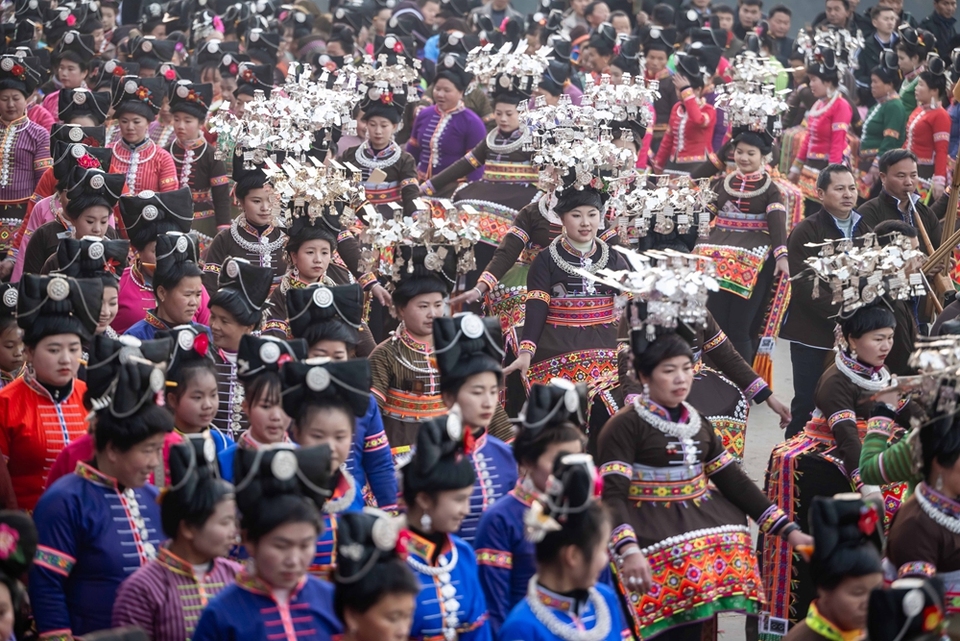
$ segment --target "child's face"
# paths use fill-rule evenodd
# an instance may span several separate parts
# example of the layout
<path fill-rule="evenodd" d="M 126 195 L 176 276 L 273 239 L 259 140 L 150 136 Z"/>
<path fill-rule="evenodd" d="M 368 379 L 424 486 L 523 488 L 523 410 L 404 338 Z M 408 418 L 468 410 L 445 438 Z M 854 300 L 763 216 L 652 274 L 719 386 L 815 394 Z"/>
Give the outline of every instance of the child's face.
<path fill-rule="evenodd" d="M 117 12 L 111 7 L 101 7 L 102 21 L 105 31 L 113 30 L 116 26 L 116 20 Z"/>
<path fill-rule="evenodd" d="M 0 334 L 0 370 L 10 373 L 17 372 L 24 363 L 24 347 L 22 339 L 23 331 L 15 324 L 10 326 Z"/>
<path fill-rule="evenodd" d="M 257 226 L 262 226 L 271 224 L 273 217 L 273 204 L 274 194 L 271 186 L 267 185 L 263 188 L 257 189 L 252 189 L 243 199 L 241 204 L 245 217 L 250 224 Z"/>
<path fill-rule="evenodd" d="M 178 399 L 171 403 L 177 426 L 180 430 L 189 433 L 197 433 L 209 426 L 215 417 L 219 406 L 219 397 L 216 377 L 210 371 L 201 371 L 196 373 L 188 383 Z M 174 395 L 169 395 L 168 399 L 172 400 Z"/>
<path fill-rule="evenodd" d="M 726 13 L 717 13 L 719 28 L 728 32 L 732 31 L 734 23 L 733 15 Z"/>
<path fill-rule="evenodd" d="M 182 143 L 190 142 L 196 140 L 200 137 L 200 129 L 201 123 L 197 117 L 178 111 L 173 114 L 173 125 L 176 137 Z"/>

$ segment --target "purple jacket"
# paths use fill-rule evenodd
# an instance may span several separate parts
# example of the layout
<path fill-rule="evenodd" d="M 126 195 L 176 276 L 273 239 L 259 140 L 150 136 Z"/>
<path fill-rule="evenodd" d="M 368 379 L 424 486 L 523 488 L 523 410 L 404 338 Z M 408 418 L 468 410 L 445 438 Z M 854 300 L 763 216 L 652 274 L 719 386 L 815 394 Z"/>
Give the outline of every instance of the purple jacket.
<path fill-rule="evenodd" d="M 486 129 L 481 119 L 461 103 L 450 112 L 443 112 L 434 105 L 424 107 L 416 117 L 406 149 L 417 162 L 418 177 L 421 183 L 439 173 L 471 151 L 486 136 Z M 482 166 L 478 168 L 467 176 L 466 181 L 479 180 L 482 176 Z"/>

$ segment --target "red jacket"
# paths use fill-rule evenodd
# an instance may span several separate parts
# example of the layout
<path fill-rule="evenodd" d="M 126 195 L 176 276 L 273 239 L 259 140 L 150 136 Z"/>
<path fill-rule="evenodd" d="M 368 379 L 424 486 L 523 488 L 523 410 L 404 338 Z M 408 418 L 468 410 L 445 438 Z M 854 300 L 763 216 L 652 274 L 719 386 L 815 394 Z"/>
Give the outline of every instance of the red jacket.
<path fill-rule="evenodd" d="M 708 155 L 713 152 L 712 139 L 716 117 L 716 112 L 714 107 L 697 98 L 692 89 L 686 88 L 681 93 L 681 101 L 673 106 L 668 127 L 657 154 L 655 163 L 657 167 L 662 169 L 668 162 L 687 163 L 702 162 L 708 160 Z"/>
<path fill-rule="evenodd" d="M 932 110 L 927 106 L 918 106 L 909 117 L 906 130 L 906 139 L 905 148 L 917 156 L 919 165 L 933 165 L 934 169 L 933 178 L 941 184 L 946 184 L 946 179 L 949 141 L 951 121 L 947 111 L 941 107 Z"/>
<path fill-rule="evenodd" d="M 808 160 L 826 160 L 830 163 L 841 163 L 846 145 L 846 134 L 849 128 L 852 116 L 852 110 L 848 102 L 838 90 L 833 99 L 826 101 L 822 99 L 816 102 L 807 114 L 807 136 L 800 148 L 794 164 L 800 169 Z"/>

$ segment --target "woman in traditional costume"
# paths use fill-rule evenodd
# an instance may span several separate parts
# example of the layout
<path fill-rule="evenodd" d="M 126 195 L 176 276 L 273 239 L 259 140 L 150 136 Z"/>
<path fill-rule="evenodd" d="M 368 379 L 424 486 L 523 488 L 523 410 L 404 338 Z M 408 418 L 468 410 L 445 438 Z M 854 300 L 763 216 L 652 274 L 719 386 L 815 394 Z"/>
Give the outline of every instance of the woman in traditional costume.
<path fill-rule="evenodd" d="M 112 144 L 113 158 L 110 169 L 112 173 L 125 175 L 127 188 L 131 194 L 172 191 L 178 189 L 179 184 L 175 163 L 169 153 L 148 137 L 148 126 L 156 118 L 165 94 L 165 80 L 161 78 L 141 78 L 126 76 L 119 80 L 113 99 L 114 116 L 119 120 L 121 138 Z"/>
<path fill-rule="evenodd" d="M 290 329 L 294 338 L 306 340 L 309 358 L 328 358 L 334 361 L 344 361 L 355 358 L 362 335 L 371 333 L 362 322 L 363 294 L 358 284 L 329 287 L 316 285 L 306 289 L 292 289 L 287 291 L 287 304 L 290 315 Z M 353 444 L 346 463 L 347 469 L 362 490 L 367 503 L 385 510 L 396 510 L 398 487 L 390 450 L 376 396 L 371 394 L 365 414 L 356 421 Z"/>
<path fill-rule="evenodd" d="M 328 447 L 330 452 L 327 488 L 330 492 L 323 506 L 323 528 L 316 542 L 316 552 L 309 569 L 310 574 L 322 579 L 331 580 L 335 569 L 338 520 L 343 513 L 362 510 L 364 503 L 362 488 L 347 469 L 346 464 L 352 448 L 357 419 L 365 414 L 369 405 L 370 374 L 369 363 L 363 358 L 348 361 L 313 363 L 287 363 L 281 368 L 282 400 L 285 413 L 293 419 L 292 433 L 295 441 L 301 448 Z"/>
<path fill-rule="evenodd" d="M 193 321 L 205 292 L 201 282 L 198 241 L 195 235 L 168 232 L 156 239 L 156 266 L 153 276 L 153 288 L 156 298 L 156 306 L 146 311 L 145 318 L 133 325 L 123 333 L 141 340 L 151 340 L 158 330 L 168 330 L 181 325 L 191 325 L 209 335 L 209 328 Z"/>
<path fill-rule="evenodd" d="M 483 591 L 477 577 L 477 562 L 474 550 L 454 533 L 460 529 L 476 481 L 475 466 L 468 458 L 473 440 L 456 412 L 423 423 L 417 435 L 415 452 L 412 459 L 403 469 L 403 493 L 407 508 L 407 526 L 411 533 L 407 546 L 407 564 L 415 573 L 420 586 L 410 638 L 419 641 L 434 639 L 458 639 L 462 641 L 484 641 L 492 638 Z"/>
<path fill-rule="evenodd" d="M 78 463 L 75 473 L 63 477 L 46 491 L 33 512 L 39 529 L 38 557 L 29 578 L 30 597 L 40 635 L 70 638 L 110 627 L 116 593 L 123 580 L 156 558 L 161 543 L 160 532 L 161 518 L 157 488 L 147 483 L 151 473 L 161 463 L 164 438 L 174 427 L 170 413 L 155 404 L 155 397 L 164 388 L 164 374 L 154 364 L 117 358 L 112 364 L 116 376 L 106 395 L 89 401 L 96 408 L 95 453 L 92 461 Z"/>
<path fill-rule="evenodd" d="M 811 577 L 816 589 L 816 599 L 810 603 L 803 619 L 794 626 L 785 637 L 785 641 L 823 641 L 848 638 L 863 638 L 868 622 L 867 607 L 872 591 L 882 586 L 883 577 L 880 555 L 883 544 L 882 523 L 877 505 L 863 499 L 858 494 L 846 492 L 833 497 L 817 496 L 813 498 L 808 517 L 814 542 L 809 564 Z"/>
<path fill-rule="evenodd" d="M 126 265 L 129 253 L 129 242 L 125 240 L 111 240 L 86 237 L 80 240 L 69 238 L 62 239 L 55 258 L 50 261 L 56 264 L 51 266 L 51 272 L 78 279 L 99 278 L 103 284 L 103 296 L 98 323 L 94 335 L 102 334 L 115 340 L 118 336 L 110 325 L 116 317 L 118 306 L 118 286 L 120 275 Z"/>
<path fill-rule="evenodd" d="M 93 35 L 82 34 L 76 30 L 68 30 L 61 37 L 59 43 L 55 48 L 50 59 L 52 66 L 56 71 L 56 78 L 59 89 L 48 93 L 44 96 L 41 106 L 51 114 L 56 114 L 60 105 L 59 98 L 61 93 L 80 88 L 86 89 L 92 62 L 99 56 L 95 49 Z"/>
<path fill-rule="evenodd" d="M 907 24 L 902 24 L 898 29 L 900 38 L 896 48 L 899 67 L 903 77 L 903 83 L 900 92 L 902 102 L 908 117 L 921 103 L 916 99 L 915 92 L 920 74 L 926 70 L 927 55 L 936 51 L 936 38 L 932 33 L 923 29 L 917 29 Z"/>
<path fill-rule="evenodd" d="M 609 563 L 608 545 L 611 527 L 611 515 L 600 502 L 601 482 L 592 458 L 585 454 L 561 454 L 556 460 L 547 490 L 536 497 L 527 512 L 532 537 L 536 542 L 536 574 L 529 579 L 525 597 L 511 612 L 500 631 L 499 638 L 503 641 L 616 641 L 634 636 L 623 618 L 620 601 L 614 589 L 597 581 Z"/>
<path fill-rule="evenodd" d="M 237 356 L 242 336 L 257 332 L 263 320 L 263 309 L 271 287 L 273 273 L 270 268 L 256 266 L 241 258 L 228 258 L 219 276 L 219 288 L 210 301 L 210 317 L 209 324 L 215 348 L 212 352 L 217 371 L 217 379 L 219 391 L 219 408 L 214 423 L 215 427 L 236 439 L 247 427 L 247 422 L 242 410 L 243 389 L 237 375 L 239 365 Z"/>
<path fill-rule="evenodd" d="M 156 559 L 137 570 L 120 585 L 113 607 L 111 625 L 115 627 L 138 626 L 158 641 L 180 641 L 191 637 L 204 607 L 226 587 L 232 584 L 242 567 L 225 557 L 236 542 L 237 530 L 234 487 L 220 478 L 213 443 L 209 435 L 193 435 L 171 449 L 169 487 L 165 489 L 160 506 L 160 523 L 169 541 L 159 547 Z"/>
<path fill-rule="evenodd" d="M 162 193 L 146 193 L 122 196 L 119 201 L 120 211 L 126 233 L 135 252 L 134 263 L 123 272 L 119 286 L 120 307 L 112 328 L 122 334 L 133 325 L 144 318 L 147 311 L 155 307 L 157 303 L 154 292 L 153 281 L 157 263 L 157 240 L 171 232 L 182 234 L 189 232 L 192 219 L 192 201 L 189 189 L 185 187 L 174 192 Z M 201 325 L 209 321 L 208 295 L 205 289 L 193 320 Z"/>
<path fill-rule="evenodd" d="M 343 627 L 334 614 L 332 584 L 310 575 L 308 569 L 315 555 L 315 543 L 322 531 L 322 519 L 319 511 L 329 493 L 330 451 L 325 447 L 295 449 L 290 446 L 279 446 L 256 451 L 238 450 L 236 461 L 237 483 L 236 498 L 241 517 L 240 525 L 245 547 L 252 561 L 248 569 L 241 570 L 234 584 L 225 588 L 204 610 L 192 637 L 193 641 L 217 641 L 227 638 L 266 638 L 281 630 L 284 635 L 304 641 L 328 641 L 339 636 Z"/>
<path fill-rule="evenodd" d="M 705 292 L 706 280 L 692 266 L 651 265 L 645 283 L 633 292 L 635 300 L 627 314 L 631 324 L 631 347 L 638 379 L 644 384 L 644 394 L 609 420 L 599 438 L 598 462 L 604 478 L 603 499 L 614 514 L 610 548 L 615 558 L 617 583 L 626 598 L 634 632 L 643 638 L 661 634 L 670 639 L 699 639 L 704 624 L 721 612 L 734 610 L 756 616 L 763 608 L 763 589 L 745 516 L 750 515 L 762 532 L 797 545 L 811 541 L 782 510 L 768 500 L 726 450 L 716 429 L 686 401 L 693 382 L 693 351 L 677 331 L 689 336 L 707 313 L 696 300 Z M 683 282 L 674 295 L 667 297 L 658 293 L 657 282 Z M 670 306 L 652 305 L 668 301 Z"/>
<path fill-rule="evenodd" d="M 16 297 L 8 290 L 7 301 L 16 300 L 18 322 L 24 333 L 26 373 L 0 390 L 0 450 L 7 459 L 19 508 L 32 511 L 45 488 L 50 467 L 59 452 L 73 440 L 87 433 L 87 412 L 82 401 L 87 386 L 76 378 L 84 343 L 90 341 L 96 328 L 103 296 L 100 280 L 78 281 L 60 276 L 44 277 L 27 274 L 20 282 L 19 293 Z"/>
<path fill-rule="evenodd" d="M 23 337 L 24 333 L 17 323 L 16 312 L 17 305 L 16 294 L 7 294 L 8 291 L 17 291 L 17 285 L 12 283 L 0 284 L 0 389 L 11 383 L 23 374 L 24 362 L 24 348 Z"/>
<path fill-rule="evenodd" d="M 907 123 L 905 148 L 917 156 L 918 176 L 917 192 L 926 204 L 933 203 L 943 195 L 946 189 L 947 169 L 950 160 L 948 150 L 951 126 L 951 119 L 943 105 L 948 97 L 948 77 L 945 62 L 936 56 L 931 56 L 928 61 L 929 68 L 919 73 L 915 87 L 915 93 L 918 105 L 910 115 Z"/>
<path fill-rule="evenodd" d="M 534 543 L 526 537 L 524 516 L 536 497 L 546 491 L 558 455 L 582 453 L 585 444 L 581 429 L 586 423 L 586 385 L 572 386 L 559 379 L 548 385 L 531 385 L 530 396 L 521 413 L 518 433 L 512 444 L 513 455 L 520 473 L 516 486 L 482 513 L 473 543 L 477 556 L 479 578 L 486 598 L 492 634 L 498 634 L 509 613 L 526 596 L 530 580 L 537 572 Z"/>
<path fill-rule="evenodd" d="M 458 408 L 465 429 L 470 431 L 474 443 L 467 457 L 474 466 L 477 478 L 470 500 L 469 513 L 465 516 L 457 535 L 472 545 L 482 513 L 513 488 L 517 479 L 517 468 L 509 448 L 503 440 L 512 440 L 513 430 L 500 403 L 500 394 L 503 384 L 501 364 L 503 355 L 498 322 L 494 319 L 484 319 L 472 313 L 464 313 L 451 318 L 436 318 L 433 322 L 434 355 L 440 375 L 440 392 L 447 409 Z"/>
<path fill-rule="evenodd" d="M 905 139 L 907 114 L 898 92 L 902 82 L 902 75 L 895 61 L 896 54 L 890 50 L 884 50 L 880 64 L 870 71 L 871 84 L 870 88 L 871 94 L 876 102 L 869 110 L 863 122 L 859 149 L 858 174 L 858 188 L 862 199 L 867 200 L 879 193 L 879 171 L 876 159 L 887 151 L 901 147 Z"/>
<path fill-rule="evenodd" d="M 653 168 L 659 173 L 689 174 L 713 153 L 712 139 L 717 116 L 715 108 L 703 98 L 705 72 L 696 56 L 679 52 L 676 56 L 676 73 L 671 79 L 679 94 L 679 101 L 673 105 L 668 126 L 656 155 Z"/>

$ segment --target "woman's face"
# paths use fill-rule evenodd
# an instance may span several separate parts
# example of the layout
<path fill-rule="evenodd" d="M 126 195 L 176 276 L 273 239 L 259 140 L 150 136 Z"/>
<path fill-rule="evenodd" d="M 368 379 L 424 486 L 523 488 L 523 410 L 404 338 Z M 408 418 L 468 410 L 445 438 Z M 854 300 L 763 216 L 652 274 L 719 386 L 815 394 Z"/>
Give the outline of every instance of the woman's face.
<path fill-rule="evenodd" d="M 793 70 L 792 73 L 795 85 L 799 85 L 807 80 L 807 75 L 803 59 L 797 60 L 790 60 Z"/>
<path fill-rule="evenodd" d="M 444 295 L 438 292 L 433 292 L 415 296 L 402 308 L 397 308 L 397 314 L 407 330 L 415 336 L 422 337 L 432 336 L 433 320 L 444 315 Z"/>
<path fill-rule="evenodd" d="M 207 519 L 201 528 L 186 527 L 191 546 L 198 555 L 205 559 L 212 560 L 218 557 L 226 557 L 235 543 L 237 534 L 236 503 L 233 496 L 221 500 L 215 507 L 213 512 Z"/>
<path fill-rule="evenodd" d="M 519 112 L 515 104 L 497 102 L 495 106 L 494 113 L 497 126 L 500 131 L 505 134 L 509 134 L 515 131 L 519 128 Z"/>
<path fill-rule="evenodd" d="M 440 78 L 435 82 L 433 93 L 434 103 L 443 111 L 449 111 L 456 107 L 462 98 L 462 92 L 451 82 L 445 78 Z"/>
<path fill-rule="evenodd" d="M 578 16 L 583 16 L 586 7 L 589 3 L 589 0 L 570 0 L 570 7 L 573 12 Z"/>
<path fill-rule="evenodd" d="M 80 239 L 86 236 L 94 236 L 100 238 L 104 237 L 109 226 L 109 219 L 112 212 L 107 207 L 101 206 L 92 206 L 82 211 L 81 213 L 73 222 L 75 229 L 75 238 Z"/>
<path fill-rule="evenodd" d="M 880 100 L 889 94 L 893 89 L 892 85 L 888 84 L 875 75 L 871 75 L 871 94 L 875 100 Z"/>
<path fill-rule="evenodd" d="M 168 404 L 172 410 L 177 428 L 186 433 L 200 433 L 209 426 L 215 418 L 219 405 L 219 394 L 217 380 L 212 372 L 198 369 L 188 381 L 185 389 L 179 395 L 171 394 L 167 395 Z"/>
<path fill-rule="evenodd" d="M 231 352 L 238 352 L 241 337 L 254 331 L 254 325 L 241 325 L 232 314 L 219 305 L 210 306 L 210 314 L 209 325 L 216 347 Z"/>
<path fill-rule="evenodd" d="M 588 205 L 582 205 L 560 215 L 561 221 L 567 237 L 575 242 L 582 243 L 593 241 L 596 237 L 601 219 L 601 214 L 598 208 Z"/>
<path fill-rule="evenodd" d="M 175 134 L 178 140 L 182 143 L 187 143 L 196 140 L 200 137 L 200 121 L 194 116 L 179 111 L 173 113 L 173 125 Z"/>
<path fill-rule="evenodd" d="M 379 150 L 386 148 L 393 139 L 397 126 L 388 119 L 382 116 L 373 116 L 366 119 L 366 135 L 373 148 Z"/>
<path fill-rule="evenodd" d="M 432 532 L 453 533 L 459 531 L 462 522 L 469 513 L 470 509 L 470 497 L 473 491 L 472 485 L 463 489 L 442 491 L 437 493 L 435 501 L 425 493 L 418 494 L 417 500 L 426 515 L 430 516 L 432 523 Z"/>
<path fill-rule="evenodd" d="M 252 402 L 245 398 L 243 402 L 243 409 L 248 418 L 252 438 L 259 443 L 266 444 L 279 443 L 283 441 L 288 427 L 290 423 L 290 419 L 284 411 L 278 393 L 275 398 L 270 398 L 271 394 L 263 394 Z"/>
<path fill-rule="evenodd" d="M 26 96 L 17 89 L 4 89 L 0 91 L 0 118 L 5 122 L 12 122 L 22 117 L 26 114 L 27 102 Z"/>
<path fill-rule="evenodd" d="M 158 305 L 164 319 L 171 322 L 175 325 L 186 324 L 190 323 L 199 308 L 203 289 L 200 276 L 189 276 L 183 278 L 177 286 L 168 290 L 164 287 L 159 287 L 157 291 Z"/>
<path fill-rule="evenodd" d="M 342 341 L 328 340 L 320 340 L 309 347 L 308 354 L 308 358 L 313 358 L 322 357 L 329 358 L 334 361 L 347 361 L 350 357 L 350 349 L 346 343 Z"/>
<path fill-rule="evenodd" d="M 734 160 L 739 170 L 743 173 L 752 173 L 757 172 L 761 168 L 763 159 L 759 148 L 745 143 L 740 143 L 736 145 L 734 152 Z"/>
<path fill-rule="evenodd" d="M 500 381 L 497 375 L 492 372 L 482 372 L 469 377 L 458 391 L 455 397 L 449 393 L 444 394 L 444 400 L 448 407 L 452 407 L 453 402 L 459 405 L 463 420 L 468 425 L 476 429 L 486 428 L 490 423 L 494 415 L 494 411 L 499 402 Z"/>
<path fill-rule="evenodd" d="M 22 340 L 23 334 L 23 330 L 15 324 L 10 326 L 0 334 L 0 370 L 10 373 L 18 371 L 22 366 L 24 362 L 24 345 Z"/>
<path fill-rule="evenodd" d="M 906 52 L 897 49 L 898 65 L 901 72 L 906 75 L 914 71 L 919 64 L 919 58 L 909 56 Z"/>
<path fill-rule="evenodd" d="M 611 65 L 607 71 L 610 77 L 610 83 L 613 85 L 621 85 L 623 78 L 623 71 L 619 67 L 615 65 Z"/>
<path fill-rule="evenodd" d="M 856 352 L 856 358 L 862 363 L 872 367 L 878 367 L 882 366 L 893 345 L 894 328 L 884 328 L 869 332 L 858 338 L 848 337 L 848 342 L 852 352 Z"/>
<path fill-rule="evenodd" d="M 344 613 L 344 623 L 347 630 L 352 632 L 352 637 L 358 641 L 404 641 L 408 640 L 416 604 L 415 595 L 404 593 L 389 593 L 381 596 L 379 600 L 362 614 L 346 607 Z"/>
<path fill-rule="evenodd" d="M 826 97 L 828 87 L 818 76 L 809 76 L 809 86 L 813 96 L 819 99 Z"/>
<path fill-rule="evenodd" d="M 39 381 L 52 386 L 64 386 L 70 383 L 76 376 L 83 350 L 79 336 L 75 334 L 58 334 L 45 337 L 39 341 L 35 348 L 25 348 L 27 362 L 31 363 Z"/>
<path fill-rule="evenodd" d="M 146 139 L 149 123 L 147 119 L 140 115 L 128 113 L 122 113 L 118 119 L 122 137 L 125 142 L 132 144 L 138 144 Z"/>
<path fill-rule="evenodd" d="M 148 483 L 151 475 L 161 463 L 165 434 L 159 433 L 151 436 L 135 445 L 125 452 L 120 452 L 109 443 L 103 455 L 107 457 L 115 473 L 117 482 L 122 486 L 134 488 L 142 487 Z"/>
<path fill-rule="evenodd" d="M 300 278 L 306 282 L 316 282 L 324 276 L 332 258 L 332 248 L 329 242 L 325 240 L 311 240 L 302 244 L 297 251 L 290 253 L 291 261 L 299 272 Z"/>
<path fill-rule="evenodd" d="M 57 77 L 65 89 L 75 89 L 80 87 L 87 77 L 88 72 L 83 70 L 79 64 L 70 60 L 64 59 L 60 61 L 57 70 Z"/>
<path fill-rule="evenodd" d="M 331 473 L 336 472 L 348 459 L 353 442 L 354 424 L 353 417 L 340 408 L 326 407 L 321 408 L 315 407 L 308 410 L 301 422 L 296 428 L 297 441 L 300 446 L 306 448 L 325 444 L 329 446 L 331 451 Z"/>
<path fill-rule="evenodd" d="M 271 225 L 273 218 L 274 193 L 271 185 L 266 185 L 262 188 L 250 190 L 241 203 L 245 218 L 251 225 L 258 226 Z"/>
<path fill-rule="evenodd" d="M 649 386 L 649 397 L 656 403 L 665 407 L 676 407 L 686 400 L 693 382 L 694 374 L 691 359 L 686 356 L 677 356 L 665 360 L 658 364 L 649 377 L 640 374 L 641 381 Z"/>
<path fill-rule="evenodd" d="M 314 524 L 306 522 L 291 522 L 279 526 L 265 535 L 256 543 L 246 542 L 246 547 L 255 564 L 257 576 L 271 586 L 275 588 L 290 590 L 296 587 L 307 571 L 316 553 L 316 542 L 319 532 Z"/>
<path fill-rule="evenodd" d="M 928 84 L 921 78 L 917 82 L 915 89 L 915 96 L 918 105 L 925 105 L 930 102 L 933 97 L 933 93 L 930 89 Z"/>
<path fill-rule="evenodd" d="M 835 588 L 831 590 L 818 589 L 818 604 L 828 604 L 827 608 L 828 612 L 824 613 L 835 626 L 844 631 L 860 630 L 866 627 L 868 610 L 869 595 L 873 590 L 882 586 L 883 580 L 883 574 L 878 572 L 859 577 L 847 577 Z"/>
<path fill-rule="evenodd" d="M 525 470 L 527 474 L 530 478 L 537 490 L 542 492 L 546 490 L 547 483 L 552 473 L 556 459 L 561 453 L 566 454 L 578 454 L 583 452 L 583 443 L 579 440 L 574 441 L 560 442 L 550 444 L 540 456 L 533 467 Z"/>
<path fill-rule="evenodd" d="M 118 288 L 114 286 L 104 286 L 102 303 L 96 334 L 102 334 L 116 317 L 118 312 L 119 303 L 118 292 Z"/>

